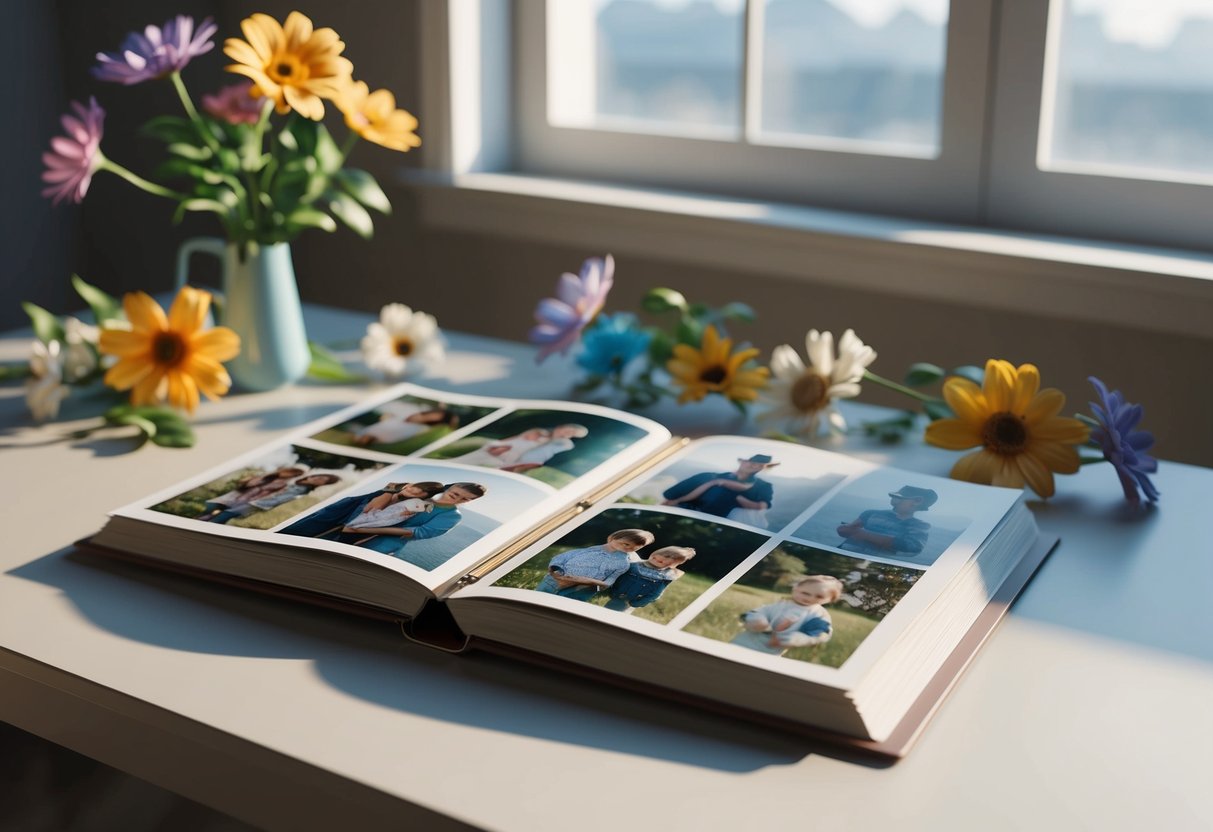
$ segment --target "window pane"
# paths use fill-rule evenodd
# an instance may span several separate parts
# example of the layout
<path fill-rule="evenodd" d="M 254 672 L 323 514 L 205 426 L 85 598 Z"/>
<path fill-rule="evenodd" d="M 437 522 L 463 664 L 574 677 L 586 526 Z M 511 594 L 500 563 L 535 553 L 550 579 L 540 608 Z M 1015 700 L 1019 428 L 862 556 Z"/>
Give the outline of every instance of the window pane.
<path fill-rule="evenodd" d="M 933 155 L 938 152 L 948 16 L 948 0 L 768 0 L 765 7 L 761 120 L 764 141 L 788 141 L 816 137 L 892 144 L 916 155 Z"/>
<path fill-rule="evenodd" d="M 548 0 L 550 119 L 555 125 L 617 128 L 640 132 L 668 132 L 736 136 L 740 134 L 744 7 L 744 0 Z"/>
<path fill-rule="evenodd" d="M 1208 0 L 1070 0 L 1053 21 L 1060 24 L 1060 36 L 1056 41 L 1056 79 L 1052 102 L 1052 137 L 1046 139 L 1042 167 L 1090 166 L 1108 174 L 1124 173 L 1162 178 L 1180 178 L 1213 173 L 1213 3 Z"/>

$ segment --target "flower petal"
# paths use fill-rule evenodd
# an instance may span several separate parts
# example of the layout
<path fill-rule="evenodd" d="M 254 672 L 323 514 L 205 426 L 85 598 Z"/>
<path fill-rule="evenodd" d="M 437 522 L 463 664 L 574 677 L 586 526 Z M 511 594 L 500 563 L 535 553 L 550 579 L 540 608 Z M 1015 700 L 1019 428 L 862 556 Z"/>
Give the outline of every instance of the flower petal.
<path fill-rule="evenodd" d="M 135 331 L 155 332 L 167 329 L 167 318 L 162 308 L 150 295 L 140 291 L 126 294 L 123 300 L 123 307 L 125 315 Z"/>
<path fill-rule="evenodd" d="M 1016 372 L 1012 365 L 1006 361 L 995 359 L 989 359 L 986 364 L 984 380 L 982 391 L 991 413 L 1004 412 L 1009 409 L 1011 398 L 1011 391 L 1015 384 Z"/>
<path fill-rule="evenodd" d="M 1029 452 L 1024 452 L 1014 458 L 1022 475 L 1028 486 L 1041 497 L 1051 497 L 1054 492 L 1054 479 L 1049 469 L 1044 463 Z"/>
<path fill-rule="evenodd" d="M 1039 389 L 1040 383 L 1040 377 L 1038 369 L 1034 365 L 1026 364 L 1020 367 L 1016 373 L 1014 383 L 1011 391 L 1007 411 L 1017 415 L 1021 415 L 1026 413 Z"/>
<path fill-rule="evenodd" d="M 192 338 L 191 347 L 196 354 L 203 355 L 215 361 L 226 361 L 236 357 L 240 351 L 240 338 L 234 331 L 226 327 L 214 327 Z"/>
<path fill-rule="evenodd" d="M 967 422 L 976 427 L 983 424 L 991 413 L 984 396 L 978 386 L 969 380 L 958 377 L 948 378 L 943 387 L 943 394 L 946 402 L 962 421 Z"/>
<path fill-rule="evenodd" d="M 983 449 L 967 454 L 955 463 L 950 473 L 952 478 L 964 481 L 985 484 L 991 483 L 998 465 L 998 457 L 988 452 Z"/>
<path fill-rule="evenodd" d="M 926 427 L 924 438 L 926 443 L 951 450 L 961 450 L 971 448 L 981 444 L 981 436 L 979 430 L 970 422 L 959 419 L 944 418 L 932 422 Z"/>
<path fill-rule="evenodd" d="M 1052 417 L 1034 425 L 1029 425 L 1029 434 L 1032 439 L 1048 440 L 1062 443 L 1077 444 L 1086 442 L 1089 437 L 1089 428 L 1079 420 L 1068 417 Z"/>
<path fill-rule="evenodd" d="M 149 360 L 138 360 L 123 358 L 106 372 L 104 379 L 105 384 L 120 391 L 124 391 L 133 387 L 144 379 L 155 370 L 155 365 Z"/>
<path fill-rule="evenodd" d="M 1025 452 L 1033 456 L 1049 469 L 1057 473 L 1070 474 L 1077 472 L 1080 466 L 1080 459 L 1077 449 L 1074 445 L 1065 444 L 1033 438 L 1027 444 Z"/>
<path fill-rule="evenodd" d="M 200 330 L 205 322 L 212 296 L 207 292 L 194 289 L 188 286 L 184 286 L 180 289 L 171 305 L 168 317 L 169 327 L 184 337 L 188 339 L 193 332 Z"/>
<path fill-rule="evenodd" d="M 1066 397 L 1061 391 L 1054 388 L 1046 388 L 1038 392 L 1024 412 L 1024 420 L 1030 425 L 1047 420 L 1057 415 L 1065 405 Z"/>

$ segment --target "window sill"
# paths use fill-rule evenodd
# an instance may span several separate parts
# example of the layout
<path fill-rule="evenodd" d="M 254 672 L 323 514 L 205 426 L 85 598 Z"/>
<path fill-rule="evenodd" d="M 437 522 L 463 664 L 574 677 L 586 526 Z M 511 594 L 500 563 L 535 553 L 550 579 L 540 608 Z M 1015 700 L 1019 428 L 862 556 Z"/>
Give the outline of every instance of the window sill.
<path fill-rule="evenodd" d="M 1013 311 L 1208 338 L 1213 332 L 1213 255 L 963 227 L 730 198 L 498 173 L 447 175 L 408 171 L 401 183 L 417 192 L 422 222 L 429 227 L 557 243 L 752 273 L 756 271 L 809 284 L 840 285 L 865 291 L 939 300 L 982 308 Z"/>

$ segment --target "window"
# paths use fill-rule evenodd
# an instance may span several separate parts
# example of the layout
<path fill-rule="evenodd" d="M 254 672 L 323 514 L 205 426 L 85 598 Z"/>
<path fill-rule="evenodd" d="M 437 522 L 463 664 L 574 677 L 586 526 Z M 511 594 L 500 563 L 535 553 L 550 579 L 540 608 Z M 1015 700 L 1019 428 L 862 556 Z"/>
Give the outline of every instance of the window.
<path fill-rule="evenodd" d="M 926 219 L 1209 249 L 1206 217 L 1213 216 L 1213 16 L 1213 2 L 1192 0 L 831 0 L 515 0 L 515 168 L 532 173 L 703 191 Z"/>

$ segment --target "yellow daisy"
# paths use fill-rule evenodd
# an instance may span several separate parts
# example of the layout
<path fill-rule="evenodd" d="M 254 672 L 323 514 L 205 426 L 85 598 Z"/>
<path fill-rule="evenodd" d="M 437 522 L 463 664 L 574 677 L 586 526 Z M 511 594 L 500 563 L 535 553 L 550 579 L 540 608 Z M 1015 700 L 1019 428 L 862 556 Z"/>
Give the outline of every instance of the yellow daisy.
<path fill-rule="evenodd" d="M 362 138 L 388 148 L 404 152 L 421 145 L 421 140 L 414 132 L 418 125 L 417 119 L 408 111 L 397 109 L 394 95 L 384 88 L 370 93 L 367 83 L 360 81 L 352 81 L 346 86 L 337 102 L 345 117 L 345 124 Z"/>
<path fill-rule="evenodd" d="M 701 401 L 709 393 L 719 393 L 736 402 L 756 400 L 759 391 L 767 382 L 769 371 L 766 367 L 743 368 L 745 364 L 755 358 L 760 353 L 755 347 L 732 352 L 733 343 L 731 339 L 721 338 L 713 325 L 705 328 L 699 350 L 687 344 L 678 344 L 673 347 L 674 356 L 666 365 L 675 382 L 683 388 L 678 402 Z"/>
<path fill-rule="evenodd" d="M 226 326 L 203 330 L 211 299 L 210 293 L 188 287 L 182 288 L 174 300 L 167 316 L 155 300 L 142 291 L 124 295 L 123 304 L 127 322 L 108 322 L 100 336 L 99 347 L 102 353 L 116 356 L 120 360 L 106 372 L 104 383 L 121 391 L 132 390 L 131 403 L 137 406 L 167 401 L 174 406 L 192 413 L 198 405 L 200 392 L 212 400 L 226 394 L 232 381 L 220 362 L 234 358 L 240 351 L 239 336 Z"/>
<path fill-rule="evenodd" d="M 991 359 L 987 362 L 983 387 L 965 379 L 953 377 L 944 384 L 944 398 L 958 417 L 937 420 L 926 428 L 925 438 L 928 443 L 955 451 L 982 446 L 958 461 L 950 472 L 954 479 L 1022 489 L 1025 483 L 1043 498 L 1054 494 L 1053 473 L 1075 473 L 1080 466 L 1077 446 L 1088 441 L 1089 429 L 1078 419 L 1058 416 L 1065 404 L 1065 395 L 1054 388 L 1039 389 L 1040 380 L 1037 368 L 1029 363 L 1016 368 L 1009 362 Z"/>
<path fill-rule="evenodd" d="M 250 95 L 264 96 L 272 100 L 278 113 L 285 114 L 292 109 L 308 119 L 319 120 L 325 115 L 322 99 L 336 100 L 352 72 L 352 63 L 340 55 L 346 46 L 332 28 L 314 29 L 310 19 L 297 11 L 291 11 L 283 25 L 269 15 L 257 13 L 242 21 L 241 27 L 246 39 L 230 38 L 225 41 L 224 53 L 237 63 L 228 66 L 226 70 L 249 77 L 255 83 Z"/>

